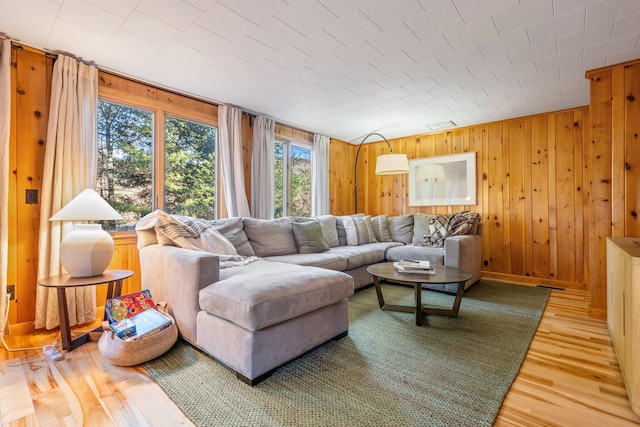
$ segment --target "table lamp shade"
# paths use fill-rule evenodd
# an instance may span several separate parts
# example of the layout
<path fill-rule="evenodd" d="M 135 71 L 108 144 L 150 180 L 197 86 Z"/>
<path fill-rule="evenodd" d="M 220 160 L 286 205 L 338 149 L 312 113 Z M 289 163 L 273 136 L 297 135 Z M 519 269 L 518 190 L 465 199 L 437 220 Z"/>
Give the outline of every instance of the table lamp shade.
<path fill-rule="evenodd" d="M 101 275 L 110 263 L 114 252 L 114 244 L 111 235 L 102 229 L 101 224 L 74 224 L 74 230 L 64 236 L 60 246 L 60 258 L 62 265 L 69 275 L 73 277 L 87 277 Z M 93 189 L 85 189 L 48 220 L 53 221 L 79 221 L 102 220 L 119 220 L 123 217 L 116 211 L 101 197 Z"/>

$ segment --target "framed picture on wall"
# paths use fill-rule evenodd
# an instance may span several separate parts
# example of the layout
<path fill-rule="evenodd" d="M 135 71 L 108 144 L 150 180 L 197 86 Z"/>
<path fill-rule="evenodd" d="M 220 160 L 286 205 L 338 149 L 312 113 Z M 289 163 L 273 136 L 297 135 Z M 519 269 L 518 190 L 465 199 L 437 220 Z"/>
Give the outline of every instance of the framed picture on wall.
<path fill-rule="evenodd" d="M 476 205 L 476 152 L 465 153 L 410 160 L 409 165 L 409 206 L 437 206 Z"/>

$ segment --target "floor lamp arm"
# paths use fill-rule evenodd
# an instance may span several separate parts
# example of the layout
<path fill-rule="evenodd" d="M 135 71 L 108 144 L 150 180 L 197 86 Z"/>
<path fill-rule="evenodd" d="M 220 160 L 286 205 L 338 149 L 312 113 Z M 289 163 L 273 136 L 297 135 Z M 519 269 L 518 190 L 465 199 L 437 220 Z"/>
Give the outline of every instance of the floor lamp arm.
<path fill-rule="evenodd" d="M 393 153 L 393 150 L 388 140 L 382 135 L 375 132 L 373 132 L 366 135 L 361 142 L 358 147 L 356 154 L 354 165 L 354 208 L 355 212 L 353 213 L 358 213 L 357 192 L 357 164 L 359 156 L 360 151 L 364 142 L 371 136 L 379 136 L 385 141 L 389 148 L 391 153 Z"/>

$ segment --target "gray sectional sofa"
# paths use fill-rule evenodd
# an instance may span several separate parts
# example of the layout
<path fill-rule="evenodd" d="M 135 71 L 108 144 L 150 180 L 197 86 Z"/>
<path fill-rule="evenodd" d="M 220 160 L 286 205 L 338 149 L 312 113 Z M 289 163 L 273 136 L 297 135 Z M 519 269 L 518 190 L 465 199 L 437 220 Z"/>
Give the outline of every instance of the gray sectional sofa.
<path fill-rule="evenodd" d="M 328 215 L 312 218 L 283 218 L 271 220 L 248 218 L 232 218 L 207 222 L 185 217 L 171 216 L 157 210 L 141 220 L 137 226 L 143 289 L 150 289 L 155 300 L 167 302 L 182 337 L 234 370 L 238 378 L 252 385 L 269 376 L 277 367 L 327 341 L 345 336 L 348 330 L 348 298 L 356 290 L 373 282 L 365 268 L 375 263 L 405 259 L 418 259 L 460 268 L 471 273 L 473 277 L 465 284 L 465 289 L 480 279 L 481 259 L 481 239 L 478 216 L 452 231 L 453 237 L 437 233 L 437 217 L 421 214 L 389 217 L 382 215 L 372 218 L 361 215 L 339 217 Z M 446 284 L 440 289 L 455 292 L 456 283 L 449 289 Z"/>

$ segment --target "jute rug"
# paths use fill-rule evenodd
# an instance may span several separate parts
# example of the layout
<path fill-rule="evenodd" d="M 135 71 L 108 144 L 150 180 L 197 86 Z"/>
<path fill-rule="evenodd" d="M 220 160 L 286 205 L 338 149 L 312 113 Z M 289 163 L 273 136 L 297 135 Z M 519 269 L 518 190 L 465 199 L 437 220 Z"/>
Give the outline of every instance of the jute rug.
<path fill-rule="evenodd" d="M 373 288 L 363 289 L 350 298 L 350 327 L 348 337 L 328 343 L 284 365 L 269 378 L 252 388 L 236 379 L 233 373 L 215 360 L 180 340 L 168 353 L 143 365 L 167 394 L 197 426 L 488 426 L 492 425 L 504 398 L 522 363 L 549 297 L 549 290 L 483 280 L 465 292 L 458 318 L 429 316 L 422 327 L 416 327 L 414 314 L 380 311 Z M 412 304 L 412 288 L 393 285 L 382 285 L 386 303 Z M 451 306 L 453 296 L 424 290 L 423 301 L 427 306 Z"/>

